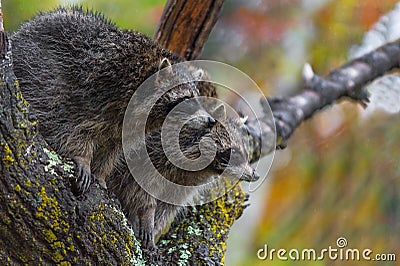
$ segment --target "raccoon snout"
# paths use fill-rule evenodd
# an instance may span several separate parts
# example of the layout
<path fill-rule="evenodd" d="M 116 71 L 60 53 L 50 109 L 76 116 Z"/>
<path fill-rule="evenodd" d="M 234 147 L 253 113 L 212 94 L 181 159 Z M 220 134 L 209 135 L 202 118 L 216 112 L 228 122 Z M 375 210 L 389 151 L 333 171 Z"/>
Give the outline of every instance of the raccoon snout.
<path fill-rule="evenodd" d="M 210 125 L 214 125 L 216 122 L 216 121 L 213 117 L 209 116 L 208 118 L 208 122 Z"/>

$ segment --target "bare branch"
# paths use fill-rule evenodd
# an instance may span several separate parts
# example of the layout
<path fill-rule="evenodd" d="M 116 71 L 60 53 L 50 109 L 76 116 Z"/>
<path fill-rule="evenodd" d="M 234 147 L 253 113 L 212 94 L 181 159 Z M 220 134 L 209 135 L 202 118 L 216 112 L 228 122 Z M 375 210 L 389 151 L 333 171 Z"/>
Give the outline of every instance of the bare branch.
<path fill-rule="evenodd" d="M 267 99 L 272 110 L 275 121 L 277 136 L 277 148 L 284 148 L 288 140 L 295 130 L 302 122 L 311 117 L 320 110 L 345 97 L 356 101 L 366 106 L 368 99 L 368 94 L 363 87 L 375 79 L 400 66 L 400 40 L 389 43 L 359 58 L 353 60 L 334 70 L 324 78 L 315 75 L 307 65 L 303 73 L 304 87 L 303 91 L 290 97 L 275 97 Z M 264 134 L 270 130 L 270 121 L 262 121 L 263 132 L 256 130 L 257 123 L 254 120 L 247 123 L 251 130 L 253 146 L 259 147 Z M 265 154 L 260 154 L 260 150 L 254 149 L 253 154 L 252 161 L 255 161 Z"/>

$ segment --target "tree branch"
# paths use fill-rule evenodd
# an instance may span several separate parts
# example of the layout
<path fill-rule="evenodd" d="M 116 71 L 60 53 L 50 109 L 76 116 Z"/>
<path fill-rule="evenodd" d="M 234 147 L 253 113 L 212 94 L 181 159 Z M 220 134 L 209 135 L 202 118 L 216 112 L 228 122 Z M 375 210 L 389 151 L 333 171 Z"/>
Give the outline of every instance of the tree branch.
<path fill-rule="evenodd" d="M 277 137 L 277 148 L 284 148 L 288 140 L 295 130 L 302 122 L 311 117 L 320 110 L 343 98 L 351 99 L 360 103 L 365 107 L 368 102 L 368 94 L 364 88 L 369 83 L 375 79 L 382 76 L 393 69 L 400 67 L 400 40 L 384 45 L 373 51 L 353 60 L 330 72 L 325 78 L 315 75 L 310 66 L 306 65 L 303 72 L 304 87 L 303 91 L 290 97 L 274 97 L 267 99 L 272 111 L 275 122 Z M 262 130 L 258 130 L 258 121 L 251 120 L 247 123 L 250 128 L 252 145 L 257 148 L 253 150 L 252 161 L 257 161 L 260 157 L 265 155 L 260 153 L 261 140 L 270 138 L 271 127 L 272 123 L 261 118 Z M 264 106 L 264 110 L 268 111 L 270 107 Z"/>
<path fill-rule="evenodd" d="M 185 1 L 173 0 L 169 0 L 166 5 L 162 16 L 160 20 L 153 39 L 166 49 L 174 52 L 181 57 L 190 60 L 196 59 L 200 54 L 205 43 L 209 35 L 219 16 L 224 0 Z"/>

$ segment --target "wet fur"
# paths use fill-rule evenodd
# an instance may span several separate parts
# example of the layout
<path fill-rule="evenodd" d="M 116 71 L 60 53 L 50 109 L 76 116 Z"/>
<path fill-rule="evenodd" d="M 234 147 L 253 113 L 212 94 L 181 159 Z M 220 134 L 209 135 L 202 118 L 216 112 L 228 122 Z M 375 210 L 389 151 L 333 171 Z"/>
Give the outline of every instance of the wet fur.
<path fill-rule="evenodd" d="M 42 13 L 24 24 L 12 35 L 14 70 L 19 81 L 23 95 L 33 107 L 38 117 L 40 131 L 50 145 L 61 155 L 74 158 L 86 179 L 92 172 L 105 186 L 105 180 L 115 165 L 121 152 L 121 136 L 124 113 L 130 99 L 137 88 L 141 83 L 158 70 L 161 61 L 166 58 L 173 64 L 182 61 L 179 57 L 160 47 L 147 37 L 134 31 L 119 29 L 101 15 L 75 7 L 73 8 L 60 8 L 48 13 Z M 200 95 L 199 89 L 192 83 L 188 83 L 171 90 L 160 98 L 150 114 L 146 128 L 148 132 L 161 126 L 164 118 L 172 107 L 183 99 Z"/>
<path fill-rule="evenodd" d="M 245 132 L 239 121 L 229 119 L 223 123 L 218 123 L 211 128 L 201 130 L 190 128 L 183 128 L 180 135 L 180 148 L 187 158 L 197 158 L 201 154 L 198 145 L 200 138 L 210 138 L 212 145 L 216 147 L 217 152 L 212 164 L 200 171 L 185 171 L 169 162 L 163 151 L 161 143 L 161 131 L 154 131 L 146 136 L 146 149 L 154 166 L 163 177 L 177 184 L 189 186 L 197 186 L 206 184 L 214 178 L 219 176 L 227 167 L 224 163 L 229 162 L 231 156 L 239 156 L 239 160 L 235 160 L 236 164 L 231 166 L 234 171 L 225 173 L 234 178 L 241 178 L 242 173 L 252 176 L 253 172 L 247 161 L 247 153 L 243 139 Z M 174 218 L 183 206 L 169 204 L 152 197 L 135 181 L 126 164 L 122 164 L 115 169 L 108 183 L 108 187 L 119 199 L 127 218 L 131 223 L 135 232 L 142 240 L 146 247 L 151 248 L 155 247 L 154 240 Z M 156 191 L 161 195 L 174 193 L 174 191 L 165 191 L 165 184 L 159 182 L 152 176 L 151 165 L 140 162 L 141 158 L 146 156 L 144 148 L 136 151 L 132 160 L 136 160 L 133 165 L 138 167 L 131 170 L 137 175 L 144 174 L 138 178 L 144 179 Z M 195 187 L 187 189 L 185 193 L 173 195 L 181 205 L 187 205 L 203 191 Z M 233 148 L 237 151 L 234 155 L 230 154 Z"/>

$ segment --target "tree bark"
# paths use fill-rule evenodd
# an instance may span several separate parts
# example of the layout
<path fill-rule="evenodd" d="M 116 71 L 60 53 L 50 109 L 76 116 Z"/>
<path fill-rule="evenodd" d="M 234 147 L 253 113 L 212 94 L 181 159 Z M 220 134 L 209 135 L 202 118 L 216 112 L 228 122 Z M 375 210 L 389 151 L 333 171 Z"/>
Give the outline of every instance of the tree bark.
<path fill-rule="evenodd" d="M 207 39 L 213 27 L 218 19 L 224 0 L 187 1 L 172 0 L 168 0 L 154 36 L 155 41 L 168 50 L 173 51 L 179 56 L 188 60 L 192 60 L 198 58 Z"/>

